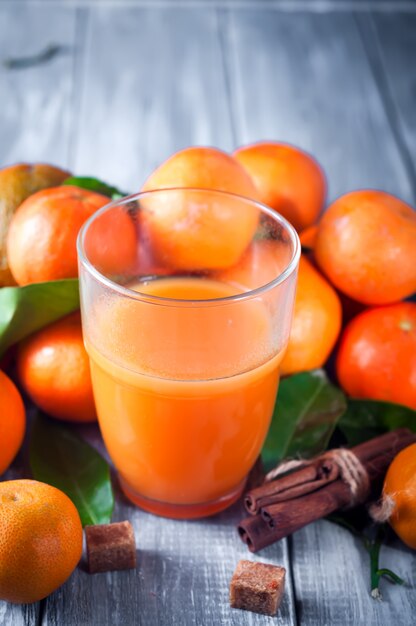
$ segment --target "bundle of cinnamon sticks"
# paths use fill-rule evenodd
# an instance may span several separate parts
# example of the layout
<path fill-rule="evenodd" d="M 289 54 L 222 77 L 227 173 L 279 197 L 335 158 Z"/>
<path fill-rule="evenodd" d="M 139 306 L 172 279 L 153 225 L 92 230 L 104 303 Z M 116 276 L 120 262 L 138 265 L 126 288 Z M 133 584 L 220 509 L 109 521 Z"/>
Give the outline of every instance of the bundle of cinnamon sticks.
<path fill-rule="evenodd" d="M 380 436 L 350 449 L 357 459 L 357 465 L 363 470 L 370 489 L 364 488 L 357 494 L 352 493 L 352 488 L 336 460 L 336 455 L 322 455 L 303 464 L 293 471 L 290 471 L 247 492 L 244 499 L 244 504 L 250 516 L 243 520 L 238 527 L 239 535 L 251 551 L 255 552 L 283 538 L 313 521 L 322 518 L 339 509 L 343 509 L 363 503 L 369 497 L 377 497 L 380 486 L 389 465 L 398 452 L 416 441 L 416 435 L 407 429 L 402 428 Z"/>

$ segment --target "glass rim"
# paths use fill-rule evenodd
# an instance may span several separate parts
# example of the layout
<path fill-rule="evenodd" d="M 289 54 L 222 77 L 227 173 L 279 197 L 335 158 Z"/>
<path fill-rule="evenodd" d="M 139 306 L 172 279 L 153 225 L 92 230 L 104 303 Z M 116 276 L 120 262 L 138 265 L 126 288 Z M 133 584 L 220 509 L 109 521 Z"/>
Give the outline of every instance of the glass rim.
<path fill-rule="evenodd" d="M 78 234 L 76 243 L 78 259 L 85 269 L 101 284 L 125 297 L 139 301 L 162 305 L 189 306 L 201 306 L 233 303 L 252 299 L 270 290 L 286 281 L 294 272 L 299 262 L 301 251 L 301 246 L 298 234 L 292 224 L 280 214 L 261 202 L 239 194 L 218 190 L 213 190 L 205 188 L 170 187 L 139 192 L 115 200 L 111 200 L 87 219 L 81 227 Z M 239 199 L 256 207 L 285 228 L 289 235 L 293 245 L 293 252 L 290 260 L 283 271 L 278 274 L 273 280 L 250 290 L 224 297 L 196 300 L 189 300 L 159 296 L 138 291 L 119 284 L 107 277 L 98 270 L 89 259 L 85 251 L 85 237 L 91 225 L 103 214 L 112 208 L 124 205 L 137 200 L 146 196 L 155 195 L 165 192 L 177 192 L 179 191 L 200 192 L 204 194 L 209 193 L 224 197 L 231 197 Z"/>

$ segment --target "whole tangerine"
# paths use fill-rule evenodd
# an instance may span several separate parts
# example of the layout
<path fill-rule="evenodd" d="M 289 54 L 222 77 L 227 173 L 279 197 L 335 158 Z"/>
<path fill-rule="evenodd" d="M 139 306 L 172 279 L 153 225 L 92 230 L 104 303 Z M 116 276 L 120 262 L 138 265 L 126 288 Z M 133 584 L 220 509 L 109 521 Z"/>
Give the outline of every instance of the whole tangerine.
<path fill-rule="evenodd" d="M 109 202 L 108 198 L 100 194 L 69 185 L 42 190 L 28 197 L 22 204 L 12 218 L 7 238 L 7 252 L 10 269 L 18 285 L 74 277 L 78 275 L 76 244 L 78 232 L 83 223 L 98 209 Z"/>
<path fill-rule="evenodd" d="M 20 344 L 17 356 L 17 370 L 20 383 L 35 404 L 49 415 L 58 419 L 76 422 L 90 422 L 96 420 L 96 412 L 92 388 L 89 359 L 83 343 L 80 313 L 76 312 L 42 329 L 29 337 Z"/>
<path fill-rule="evenodd" d="M 179 191 L 193 188 L 228 192 L 253 199 L 258 196 L 254 183 L 241 165 L 231 156 L 215 148 L 201 147 L 191 147 L 175 154 L 162 164 L 145 182 L 142 191 L 178 188 L 178 191 L 143 198 L 142 204 L 141 226 L 148 238 L 158 260 L 181 270 L 222 269 L 236 263 L 251 241 L 258 225 L 259 213 L 255 206 L 237 197 L 214 194 L 204 194 Z"/>
<path fill-rule="evenodd" d="M 23 402 L 19 392 L 14 384 L 4 372 L 0 371 L 0 476 L 7 470 L 16 455 L 22 444 L 25 431 L 25 410 Z"/>
<path fill-rule="evenodd" d="M 340 300 L 335 290 L 303 255 L 300 260 L 296 296 L 291 330 L 287 350 L 282 362 L 280 370 L 282 375 L 288 375 L 293 373 L 315 369 L 323 366 L 335 345 L 341 329 L 342 317 L 342 309 Z"/>
<path fill-rule="evenodd" d="M 0 599 L 14 603 L 32 603 L 46 597 L 65 582 L 75 568 L 80 559 L 82 551 L 82 527 L 78 511 L 70 499 L 61 491 L 47 484 L 31 480 L 14 480 L 0 483 Z"/>
<path fill-rule="evenodd" d="M 374 190 L 362 190 L 349 193 L 336 200 L 327 210 L 320 221 L 314 251 L 316 260 L 322 271 L 337 288 L 353 299 L 368 305 L 380 305 L 393 303 L 409 296 L 416 290 L 416 212 L 403 201 L 385 192 Z"/>
<path fill-rule="evenodd" d="M 315 223 L 324 206 L 326 194 L 326 180 L 322 169 L 316 160 L 306 152 L 294 146 L 276 142 L 260 142 L 239 148 L 234 153 L 234 157 L 243 166 L 253 179 L 259 192 L 261 201 L 285 217 L 299 231 L 308 227 Z"/>
<path fill-rule="evenodd" d="M 40 163 L 35 164 L 19 163 L 0 169 L 0 286 L 14 285 L 15 281 L 10 271 L 6 251 L 7 233 L 13 215 L 26 198 L 42 189 L 59 185 L 70 176 L 69 172 L 53 166 Z"/>
<path fill-rule="evenodd" d="M 383 492 L 383 499 L 389 511 L 388 521 L 396 533 L 407 546 L 416 550 L 416 442 L 404 449 L 396 455 L 389 467 L 384 481 Z"/>
<path fill-rule="evenodd" d="M 339 381 L 342 387 L 350 396 L 398 403 L 416 409 L 416 303 L 402 302 L 392 305 L 368 309 L 356 316 L 346 327 L 342 335 L 336 362 L 336 368 Z"/>

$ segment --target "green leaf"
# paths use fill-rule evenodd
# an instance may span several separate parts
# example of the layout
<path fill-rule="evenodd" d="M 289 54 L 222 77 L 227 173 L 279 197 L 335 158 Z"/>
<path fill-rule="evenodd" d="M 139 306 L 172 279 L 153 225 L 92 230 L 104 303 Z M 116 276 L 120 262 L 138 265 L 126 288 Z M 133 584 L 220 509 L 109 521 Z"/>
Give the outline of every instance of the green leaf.
<path fill-rule="evenodd" d="M 78 279 L 68 279 L 64 280 L 54 281 L 33 284 L 22 287 L 4 287 L 0 289 L 0 355 L 10 346 L 43 327 L 79 308 L 79 290 Z"/>
<path fill-rule="evenodd" d="M 266 441 L 262 451 L 262 457 L 266 467 L 274 464 L 284 458 L 299 456 L 306 458 L 316 455 L 325 450 L 335 427 L 346 406 L 346 399 L 342 391 L 330 383 L 322 369 L 293 375 L 281 381 L 272 421 Z"/>
<path fill-rule="evenodd" d="M 387 431 L 402 427 L 406 427 L 415 432 L 416 432 L 416 411 L 401 405 L 386 402 L 367 400 L 348 399 L 347 409 L 339 421 L 338 426 L 341 431 L 346 438 L 348 445 L 352 446 L 357 445 Z"/>
<path fill-rule="evenodd" d="M 33 476 L 36 480 L 49 484 L 63 491 L 73 502 L 77 508 L 83 525 L 92 524 L 101 524 L 110 522 L 114 504 L 114 499 L 110 477 L 110 468 L 106 461 L 94 448 L 74 434 L 69 428 L 38 414 L 34 422 L 31 434 L 30 447 L 30 463 Z"/>
<path fill-rule="evenodd" d="M 111 186 L 100 180 L 92 177 L 79 177 L 73 176 L 66 179 L 62 184 L 75 186 L 108 196 L 110 198 L 113 200 L 119 199 L 128 195 L 128 194 L 121 191 L 115 187 Z"/>

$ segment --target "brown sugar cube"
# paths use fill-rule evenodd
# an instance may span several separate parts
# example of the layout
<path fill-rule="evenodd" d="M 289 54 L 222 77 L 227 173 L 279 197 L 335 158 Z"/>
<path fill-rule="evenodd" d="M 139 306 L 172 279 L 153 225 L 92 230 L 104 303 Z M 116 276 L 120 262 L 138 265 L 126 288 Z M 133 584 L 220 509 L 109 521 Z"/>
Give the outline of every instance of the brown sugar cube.
<path fill-rule="evenodd" d="M 131 569 L 136 567 L 136 549 L 134 533 L 131 523 L 127 521 L 116 523 L 86 526 L 85 530 L 89 573 L 94 573 L 118 570 Z"/>
<path fill-rule="evenodd" d="M 284 591 L 284 587 L 286 570 L 282 567 L 244 560 L 240 560 L 233 575 L 230 586 L 230 601 L 231 607 L 242 609 L 271 616 L 275 615 L 280 604 Z"/>

